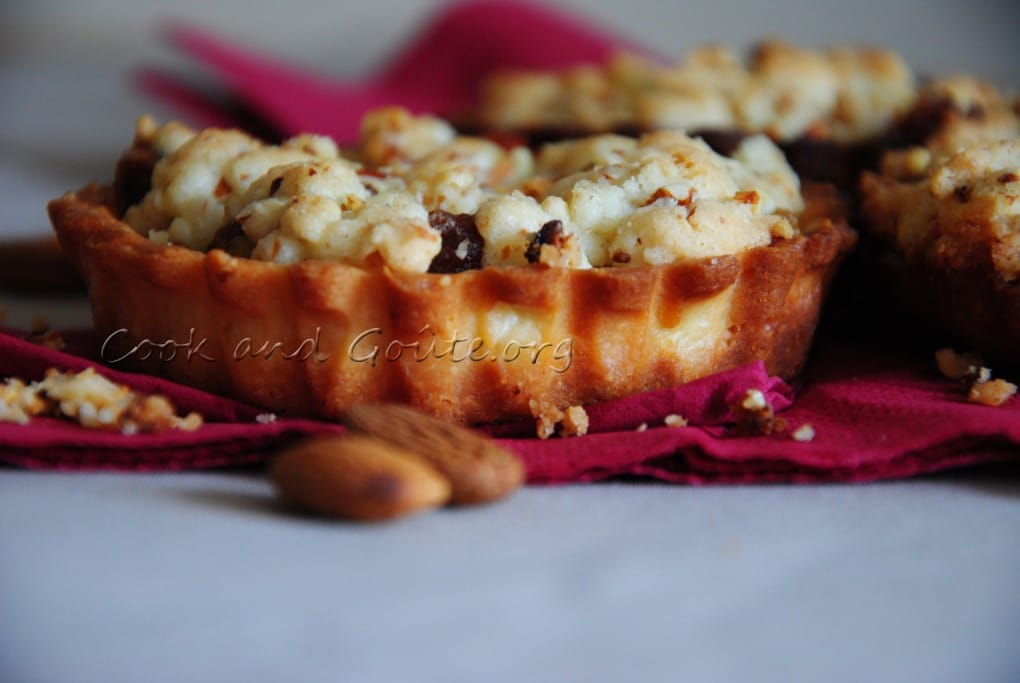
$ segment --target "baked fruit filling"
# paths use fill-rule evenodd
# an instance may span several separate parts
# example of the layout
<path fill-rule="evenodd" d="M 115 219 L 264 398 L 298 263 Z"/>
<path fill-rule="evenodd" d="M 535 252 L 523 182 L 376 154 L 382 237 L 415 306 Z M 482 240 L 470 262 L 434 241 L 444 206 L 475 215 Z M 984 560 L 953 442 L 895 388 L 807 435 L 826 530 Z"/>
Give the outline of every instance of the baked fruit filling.
<path fill-rule="evenodd" d="M 739 252 L 797 234 L 797 214 L 804 209 L 799 180 L 774 144 L 763 136 L 747 136 L 726 157 L 716 153 L 702 141 L 671 130 L 650 133 L 637 138 L 603 135 L 548 144 L 535 151 L 522 146 L 507 148 L 487 139 L 458 135 L 446 121 L 393 108 L 376 111 L 365 117 L 359 147 L 343 156 L 331 139 L 303 134 L 274 147 L 235 130 L 192 131 L 175 122 L 159 127 L 148 117 L 139 122 L 133 147 L 122 160 L 115 185 L 123 199 L 124 221 L 155 243 L 177 245 L 203 251 L 216 247 L 258 260 L 291 263 L 313 258 L 359 265 L 378 263 L 407 272 L 455 272 L 492 265 L 511 266 L 532 263 L 572 268 L 660 265 Z M 150 159 L 152 168 L 131 160 Z M 151 186 L 143 182 L 151 169 Z"/>

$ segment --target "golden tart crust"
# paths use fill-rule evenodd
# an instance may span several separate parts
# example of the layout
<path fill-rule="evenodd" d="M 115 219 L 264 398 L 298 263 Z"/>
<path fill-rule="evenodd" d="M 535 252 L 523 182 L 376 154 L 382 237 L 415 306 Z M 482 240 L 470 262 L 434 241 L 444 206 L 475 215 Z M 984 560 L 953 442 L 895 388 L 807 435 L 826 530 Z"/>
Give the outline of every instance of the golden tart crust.
<path fill-rule="evenodd" d="M 111 189 L 93 185 L 50 202 L 48 209 L 59 240 L 88 283 L 96 331 L 105 340 L 104 359 L 258 405 L 278 413 L 336 419 L 350 404 L 397 400 L 462 423 L 480 423 L 536 414 L 544 410 L 597 402 L 685 382 L 761 359 L 770 373 L 790 378 L 802 368 L 827 288 L 841 260 L 856 242 L 836 195 L 826 186 L 805 186 L 801 234 L 735 254 L 666 265 L 581 270 L 540 265 L 494 266 L 452 274 L 402 272 L 379 265 L 354 265 L 316 260 L 285 264 L 233 257 L 217 248 L 207 253 L 153 243 L 115 217 Z"/>

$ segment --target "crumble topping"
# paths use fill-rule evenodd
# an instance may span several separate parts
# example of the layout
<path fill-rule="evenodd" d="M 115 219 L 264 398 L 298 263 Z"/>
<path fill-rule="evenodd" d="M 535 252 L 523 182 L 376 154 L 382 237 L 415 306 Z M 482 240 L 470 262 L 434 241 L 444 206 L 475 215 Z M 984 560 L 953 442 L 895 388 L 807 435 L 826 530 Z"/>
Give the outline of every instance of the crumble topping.
<path fill-rule="evenodd" d="M 942 110 L 936 122 L 937 127 L 922 143 L 931 153 L 935 160 L 950 156 L 969 147 L 997 141 L 1020 137 L 1020 118 L 1015 108 L 1015 103 L 1006 98 L 991 84 L 968 76 L 952 76 L 935 81 L 921 90 L 918 106 Z"/>
<path fill-rule="evenodd" d="M 910 258 L 924 257 L 930 264 L 953 268 L 963 268 L 990 261 L 1007 282 L 1015 281 L 1020 275 L 1020 137 L 1012 139 L 986 142 L 943 157 L 929 150 L 919 153 L 926 165 L 914 169 L 921 177 L 904 179 L 867 173 L 862 180 L 863 206 L 874 232 Z"/>
<path fill-rule="evenodd" d="M 69 418 L 88 428 L 119 431 L 125 434 L 154 433 L 172 429 L 191 431 L 199 428 L 204 421 L 198 413 L 192 413 L 180 418 L 170 400 L 160 395 L 143 395 L 107 379 L 90 368 L 80 372 L 63 372 L 50 368 L 42 381 L 27 384 L 19 378 L 10 378 L 0 385 L 0 420 L 27 424 L 32 416 L 48 414 Z"/>
<path fill-rule="evenodd" d="M 1009 283 L 1020 277 L 1020 114 L 1012 103 L 989 84 L 969 77 L 957 76 L 935 81 L 922 90 L 916 107 L 906 118 L 903 127 L 916 138 L 914 146 L 888 151 L 881 160 L 880 174 L 866 173 L 862 179 L 863 211 L 874 232 L 909 258 L 925 258 L 929 264 L 953 269 L 988 263 Z"/>
<path fill-rule="evenodd" d="M 670 128 L 690 130 L 731 129 L 766 133 L 780 141 L 808 135 L 847 141 L 866 139 L 883 131 L 891 121 L 910 106 L 915 97 L 914 74 L 895 52 L 859 47 L 839 47 L 824 51 L 802 49 L 780 41 L 768 41 L 754 50 L 747 62 L 723 46 L 697 48 L 677 64 L 665 65 L 631 54 L 616 54 L 603 66 L 583 66 L 560 72 L 538 71 L 506 71 L 491 76 L 484 85 L 481 117 L 485 125 L 503 129 L 599 131 Z"/>
<path fill-rule="evenodd" d="M 13 422 L 20 424 L 27 424 L 31 416 L 40 414 L 47 409 L 47 403 L 39 394 L 38 385 L 28 385 L 23 381 L 17 378 L 10 378 L 0 385 L 0 421 Z"/>
<path fill-rule="evenodd" d="M 304 134 L 273 147 L 237 130 L 191 131 L 177 122 L 158 126 L 147 116 L 138 122 L 134 146 L 149 146 L 158 156 L 147 195 L 126 210 L 124 221 L 152 241 L 200 250 L 223 247 L 233 254 L 285 264 L 313 258 L 417 272 L 456 272 L 467 267 L 537 263 L 549 267 L 583 268 L 652 265 L 735 253 L 797 234 L 795 214 L 803 209 L 799 181 L 776 146 L 764 136 L 746 137 L 729 158 L 718 154 L 701 140 L 673 131 L 652 132 L 636 139 L 607 135 L 551 144 L 534 153 L 525 147 L 506 148 L 488 139 L 457 135 L 447 122 L 428 116 L 413 116 L 401 108 L 371 111 L 363 121 L 359 149 L 345 158 L 330 139 Z"/>
<path fill-rule="evenodd" d="M 921 89 L 916 104 L 894 128 L 896 142 L 907 146 L 886 151 L 880 161 L 880 169 L 883 174 L 902 180 L 916 180 L 930 173 L 930 168 L 965 150 L 1020 137 L 1020 113 L 1016 102 L 1012 102 L 990 84 L 968 76 L 953 76 L 934 81 Z"/>

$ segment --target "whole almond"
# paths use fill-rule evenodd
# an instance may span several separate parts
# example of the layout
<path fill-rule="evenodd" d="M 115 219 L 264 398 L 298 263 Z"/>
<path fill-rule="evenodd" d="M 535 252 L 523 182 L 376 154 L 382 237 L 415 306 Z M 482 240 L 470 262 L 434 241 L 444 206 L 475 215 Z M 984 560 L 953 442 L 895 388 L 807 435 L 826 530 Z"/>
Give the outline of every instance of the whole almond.
<path fill-rule="evenodd" d="M 523 463 L 515 454 L 499 446 L 493 441 L 467 428 L 447 422 L 404 405 L 392 404 L 359 404 L 346 410 L 343 420 L 352 430 L 374 436 L 419 456 L 444 475 L 452 483 L 452 502 L 460 505 L 489 502 L 504 497 L 524 483 L 526 473 Z"/>
<path fill-rule="evenodd" d="M 385 441 L 363 435 L 312 438 L 282 452 L 272 464 L 270 475 L 282 499 L 301 510 L 319 515 L 361 520 L 382 520 L 395 518 L 428 508 L 438 507 L 449 501 L 451 489 L 449 482 L 428 464 Z"/>

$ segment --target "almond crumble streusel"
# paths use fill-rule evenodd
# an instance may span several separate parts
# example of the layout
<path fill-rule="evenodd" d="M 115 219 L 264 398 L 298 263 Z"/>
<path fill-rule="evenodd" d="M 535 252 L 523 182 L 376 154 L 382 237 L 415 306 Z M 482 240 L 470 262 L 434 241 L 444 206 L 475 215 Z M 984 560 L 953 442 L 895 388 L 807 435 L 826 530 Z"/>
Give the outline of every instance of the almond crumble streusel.
<path fill-rule="evenodd" d="M 486 139 L 458 135 L 447 122 L 393 108 L 374 111 L 365 118 L 358 155 L 345 159 L 329 139 L 303 134 L 274 147 L 234 130 L 190 131 L 176 122 L 159 127 L 148 117 L 139 120 L 135 143 L 153 149 L 159 158 L 153 169 L 151 191 L 127 211 L 123 220 L 154 242 L 204 250 L 220 245 L 225 234 L 251 258 L 286 263 L 315 258 L 355 264 L 381 263 L 398 270 L 417 272 L 434 271 L 448 225 L 465 228 L 451 251 L 463 262 L 472 248 L 481 248 L 479 266 L 541 264 L 573 268 L 661 265 L 691 259 L 736 253 L 798 234 L 794 215 L 803 209 L 799 181 L 776 146 L 764 136 L 748 137 L 729 158 L 715 153 L 704 142 L 677 132 L 655 132 L 637 139 L 607 135 L 546 145 L 535 153 L 524 147 L 508 149 Z M 471 225 L 454 224 L 465 216 Z"/>
<path fill-rule="evenodd" d="M 915 93 L 914 75 L 904 61 L 893 52 L 871 48 L 837 47 L 825 51 L 802 49 L 780 41 L 768 41 L 758 46 L 746 62 L 728 48 L 714 45 L 696 49 L 676 64 L 662 64 L 631 54 L 617 54 L 603 66 L 583 66 L 564 71 L 504 71 L 491 76 L 484 86 L 481 118 L 484 126 L 512 130 L 558 130 L 591 132 L 631 129 L 737 130 L 766 133 L 780 141 L 808 135 L 842 141 L 856 141 L 876 136 L 913 103 Z"/>
<path fill-rule="evenodd" d="M 116 431 L 126 434 L 155 433 L 171 429 L 194 431 L 204 423 L 200 414 L 194 412 L 180 418 L 170 400 L 161 395 L 144 395 L 111 381 L 89 368 L 79 372 L 62 372 L 51 367 L 43 380 L 27 384 L 19 378 L 10 378 L 0 385 L 0 420 L 27 424 L 33 416 L 51 414 L 73 420 L 86 428 Z"/>

